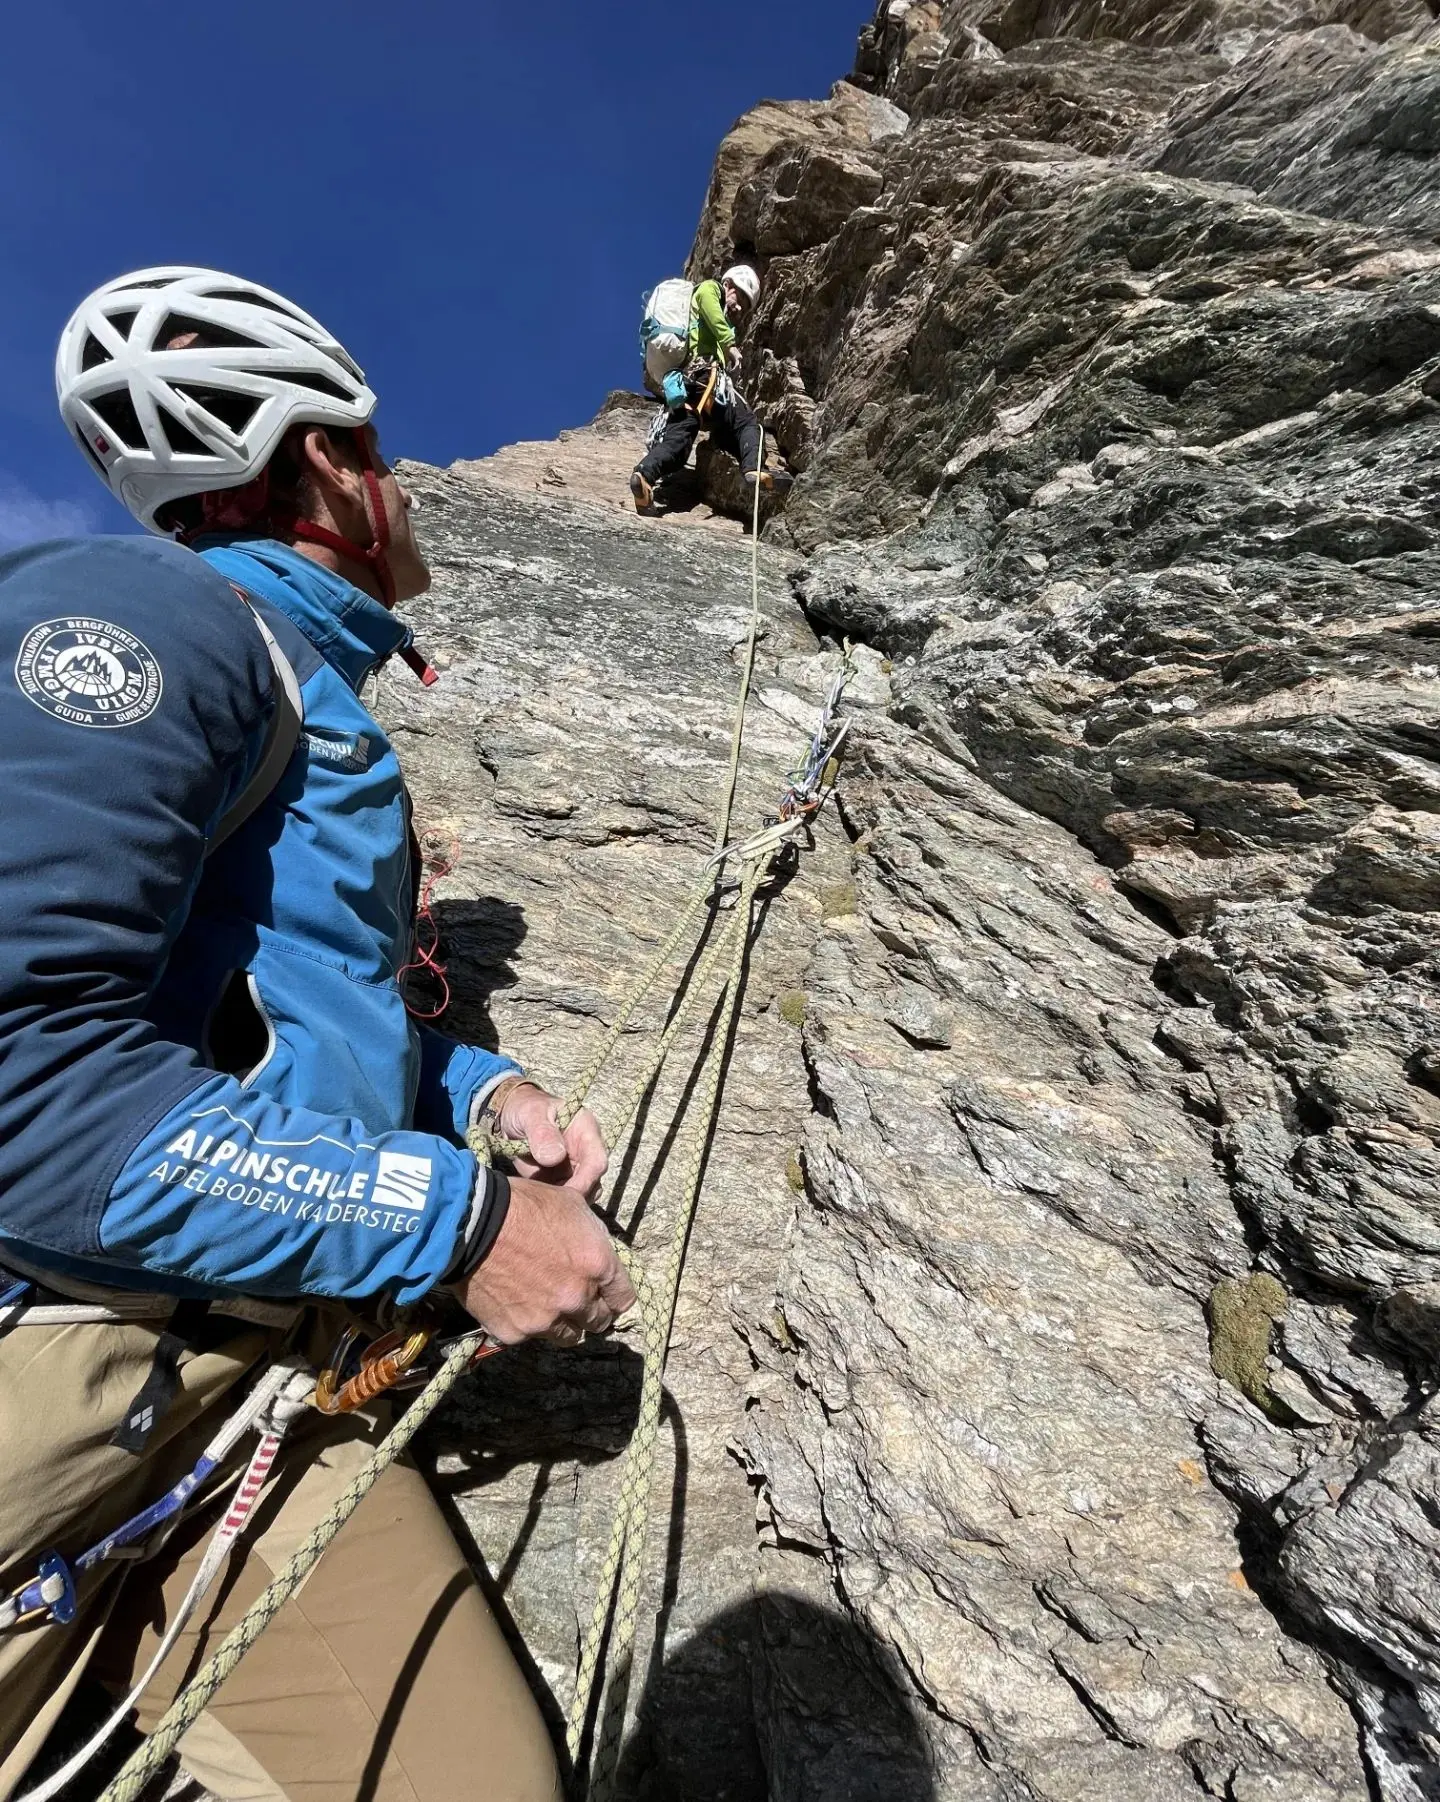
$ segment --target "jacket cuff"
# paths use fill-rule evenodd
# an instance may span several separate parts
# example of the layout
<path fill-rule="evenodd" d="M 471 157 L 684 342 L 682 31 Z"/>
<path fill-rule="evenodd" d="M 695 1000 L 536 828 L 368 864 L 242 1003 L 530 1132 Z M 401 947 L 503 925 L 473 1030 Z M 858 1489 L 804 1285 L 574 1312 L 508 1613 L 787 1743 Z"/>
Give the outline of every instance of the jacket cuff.
<path fill-rule="evenodd" d="M 453 1263 L 441 1280 L 444 1285 L 465 1281 L 484 1262 L 497 1240 L 508 1216 L 511 1195 L 509 1179 L 503 1171 L 482 1166 L 477 1175 L 475 1198 Z"/>
<path fill-rule="evenodd" d="M 527 1082 L 531 1080 L 519 1064 L 509 1063 L 475 1089 L 471 1098 L 466 1123 L 466 1131 L 472 1131 L 481 1124 L 481 1117 L 491 1096 L 504 1083 L 518 1080 Z"/>
<path fill-rule="evenodd" d="M 415 1128 L 447 1138 L 453 1145 L 462 1146 L 476 1106 L 504 1076 L 519 1072 L 512 1059 L 449 1039 L 431 1028 L 422 1027 L 419 1034 L 421 1058 L 414 1113 Z"/>

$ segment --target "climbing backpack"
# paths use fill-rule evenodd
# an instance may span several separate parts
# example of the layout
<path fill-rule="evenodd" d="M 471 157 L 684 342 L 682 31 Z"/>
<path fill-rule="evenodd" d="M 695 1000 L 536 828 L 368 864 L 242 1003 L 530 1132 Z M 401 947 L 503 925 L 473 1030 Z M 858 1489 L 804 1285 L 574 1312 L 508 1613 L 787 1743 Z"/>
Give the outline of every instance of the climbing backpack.
<path fill-rule="evenodd" d="M 683 367 L 687 359 L 694 285 L 682 278 L 670 278 L 659 284 L 645 299 L 640 337 L 646 370 L 657 389 L 661 388 L 667 375 Z"/>

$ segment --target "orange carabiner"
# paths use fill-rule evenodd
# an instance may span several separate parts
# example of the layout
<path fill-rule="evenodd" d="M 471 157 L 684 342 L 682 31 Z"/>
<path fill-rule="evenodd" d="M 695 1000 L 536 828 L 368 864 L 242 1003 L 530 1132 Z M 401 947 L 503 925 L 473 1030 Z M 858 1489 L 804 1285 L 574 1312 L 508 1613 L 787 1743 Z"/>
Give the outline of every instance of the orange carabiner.
<path fill-rule="evenodd" d="M 343 1334 L 330 1363 L 317 1378 L 313 1404 L 323 1415 L 351 1413 L 396 1385 L 420 1359 L 433 1336 L 429 1329 L 420 1329 L 406 1333 L 397 1331 L 386 1334 L 364 1350 L 359 1371 L 347 1380 L 339 1379 L 345 1362 L 360 1333 L 352 1327 Z"/>

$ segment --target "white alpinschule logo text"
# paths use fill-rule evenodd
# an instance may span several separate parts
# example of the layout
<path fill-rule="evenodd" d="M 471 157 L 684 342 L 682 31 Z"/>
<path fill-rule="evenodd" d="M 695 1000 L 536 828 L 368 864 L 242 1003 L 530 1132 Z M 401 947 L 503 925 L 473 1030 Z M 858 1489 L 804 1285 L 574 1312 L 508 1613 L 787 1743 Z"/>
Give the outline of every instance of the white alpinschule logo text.
<path fill-rule="evenodd" d="M 32 628 L 23 641 L 15 661 L 15 677 L 23 693 L 40 708 L 66 723 L 89 728 L 117 728 L 136 724 L 153 714 L 162 695 L 163 681 L 160 665 L 143 641 L 109 622 L 85 617 L 51 619 Z"/>

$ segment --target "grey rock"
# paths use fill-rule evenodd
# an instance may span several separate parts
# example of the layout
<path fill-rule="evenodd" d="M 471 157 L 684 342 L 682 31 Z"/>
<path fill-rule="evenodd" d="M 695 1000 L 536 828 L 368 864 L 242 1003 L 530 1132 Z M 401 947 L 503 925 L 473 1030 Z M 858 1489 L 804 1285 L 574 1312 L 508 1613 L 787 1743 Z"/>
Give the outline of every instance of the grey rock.
<path fill-rule="evenodd" d="M 1355 31 L 1340 25 L 1262 42 L 1221 80 L 1183 102 L 1135 154 L 1154 166 L 1204 179 L 1238 182 L 1281 204 L 1432 237 L 1440 230 L 1440 201 L 1431 178 L 1431 159 L 1440 143 L 1440 64 L 1435 33 L 1425 32 L 1381 49 Z M 1373 258 L 1360 264 L 1372 280 Z"/>
<path fill-rule="evenodd" d="M 1436 246 L 1435 38 L 1422 0 L 888 0 L 863 34 L 854 77 L 821 102 L 766 103 L 723 143 L 689 268 L 752 255 L 768 278 L 740 377 L 800 479 L 760 549 L 765 629 L 738 817 L 756 824 L 774 804 L 848 638 L 860 645 L 845 773 L 810 854 L 767 901 L 676 1321 L 657 1527 L 620 1782 L 625 1801 L 1158 1801 L 1413 1802 L 1440 1794 L 1440 1558 L 1434 1389 L 1440 1350 L 1440 1034 L 1436 1027 L 1440 754 L 1440 252 Z M 411 467 L 438 576 L 414 620 L 445 681 L 428 695 L 387 677 L 380 705 L 405 752 L 422 830 L 461 855 L 437 891 L 459 1034 L 513 1048 L 557 1089 L 573 1080 L 705 859 L 749 594 L 734 467 L 712 458 L 697 476 L 713 507 L 638 521 L 624 493 L 648 413 L 622 396 L 591 427 L 444 472 Z M 427 1436 L 434 1480 L 526 1647 L 544 1706 L 563 1709 L 635 1405 L 638 1361 L 624 1334 L 569 1355 L 535 1348 L 490 1361 Z M 652 1257 L 674 1196 L 620 1156 L 617 1207 Z M 653 1149 L 699 1048 L 694 1039 L 644 1116 Z M 625 1068 L 665 1014 L 658 998 L 622 1037 Z"/>
<path fill-rule="evenodd" d="M 883 175 L 855 151 L 845 146 L 780 144 L 763 160 L 753 176 L 740 187 L 731 224 L 737 240 L 748 241 L 763 256 L 789 255 L 816 246 L 834 235 L 855 209 L 876 200 L 883 186 Z"/>
<path fill-rule="evenodd" d="M 774 253 L 745 371 L 801 481 L 767 538 L 806 555 L 793 589 L 819 629 L 864 640 L 895 662 L 889 717 L 858 732 L 842 797 L 859 908 L 818 940 L 805 982 L 804 1047 L 816 1106 L 801 1162 L 806 1183 L 741 1446 L 775 1554 L 807 1547 L 910 1684 L 943 1793 L 983 1793 L 968 1747 L 1003 1794 L 1433 1794 L 1440 1562 L 1433 1539 L 1433 1426 L 1425 1409 L 1440 1345 L 1436 821 L 1440 308 L 1434 96 L 1439 39 L 1425 4 L 961 2 L 882 6 L 862 38 L 855 80 L 906 108 L 908 130 L 859 151 L 880 185 Z M 1207 1500 L 1157 1540 L 1135 1525 L 1136 1473 L 1188 1466 Z M 1242 1366 L 1216 1352 L 1214 1296 L 1258 1294 L 1259 1271 L 1287 1300 L 1257 1323 Z M 745 219 L 781 216 L 808 151 L 757 156 L 745 183 Z M 1240 1659 L 1229 1597 L 1244 1597 L 1271 1651 Z M 1126 1407 L 1093 1381 L 1123 1320 Z M 1244 1666 L 1253 1681 L 1215 1696 L 1205 1685 Z M 1141 1567 L 1156 1581 L 1143 1608 L 1128 1587 Z M 1215 1573 L 1227 1534 L 1239 1587 Z"/>

